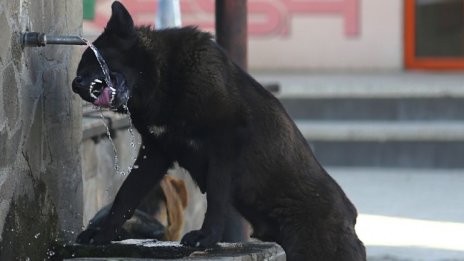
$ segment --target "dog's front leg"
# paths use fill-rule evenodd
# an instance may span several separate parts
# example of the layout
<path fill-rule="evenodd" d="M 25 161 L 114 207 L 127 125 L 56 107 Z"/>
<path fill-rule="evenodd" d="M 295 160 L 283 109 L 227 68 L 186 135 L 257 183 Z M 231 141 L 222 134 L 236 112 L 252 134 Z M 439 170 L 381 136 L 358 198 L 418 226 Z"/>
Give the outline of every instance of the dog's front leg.
<path fill-rule="evenodd" d="M 110 211 L 106 217 L 102 218 L 100 224 L 93 224 L 93 226 L 80 233 L 76 241 L 85 244 L 104 244 L 116 239 L 118 231 L 127 219 L 133 215 L 135 209 L 144 197 L 163 177 L 171 163 L 156 148 L 156 146 L 145 143 L 140 150 L 136 161 L 134 165 L 139 167 L 133 169 L 124 181 L 117 194 Z"/>
<path fill-rule="evenodd" d="M 222 239 L 226 217 L 229 209 L 231 188 L 232 184 L 231 179 L 232 166 L 228 163 L 232 159 L 225 157 L 221 157 L 219 154 L 210 160 L 210 161 L 207 179 L 206 194 L 207 200 L 207 209 L 201 229 L 189 232 L 181 240 L 182 244 L 197 247 L 206 248 L 211 247 Z"/>

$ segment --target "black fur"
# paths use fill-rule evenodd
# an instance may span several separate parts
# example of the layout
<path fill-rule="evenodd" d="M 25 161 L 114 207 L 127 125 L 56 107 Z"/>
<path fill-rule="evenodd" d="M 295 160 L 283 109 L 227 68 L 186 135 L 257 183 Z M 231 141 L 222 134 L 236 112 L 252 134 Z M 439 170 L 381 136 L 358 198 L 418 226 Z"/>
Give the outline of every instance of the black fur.
<path fill-rule="evenodd" d="M 265 241 L 276 241 L 286 250 L 288 260 L 365 260 L 365 250 L 354 229 L 357 214 L 355 208 L 335 181 L 328 175 L 315 158 L 306 141 L 277 99 L 251 77 L 232 62 L 208 34 L 191 27 L 156 31 L 146 27 L 134 28 L 131 17 L 120 3 L 116 2 L 112 6 L 113 14 L 104 32 L 95 42 L 112 71 L 124 75 L 126 84 L 131 94 L 128 105 L 134 125 L 141 135 L 143 144 L 136 161 L 139 168 L 133 169 L 119 190 L 109 215 L 98 225 L 98 229 L 87 229 L 79 235 L 78 242 L 101 244 L 113 239 L 124 222 L 130 217 L 141 200 L 150 189 L 157 184 L 174 162 L 187 169 L 202 191 L 206 192 L 208 205 L 203 224 L 200 230 L 187 233 L 181 243 L 193 246 L 210 247 L 221 240 L 224 229 L 224 219 L 228 214 L 230 203 L 253 225 L 254 236 Z M 84 98 L 86 90 L 85 83 L 102 76 L 94 56 L 87 50 L 83 55 L 77 73 L 80 78 L 78 83 L 73 82 L 73 89 Z"/>

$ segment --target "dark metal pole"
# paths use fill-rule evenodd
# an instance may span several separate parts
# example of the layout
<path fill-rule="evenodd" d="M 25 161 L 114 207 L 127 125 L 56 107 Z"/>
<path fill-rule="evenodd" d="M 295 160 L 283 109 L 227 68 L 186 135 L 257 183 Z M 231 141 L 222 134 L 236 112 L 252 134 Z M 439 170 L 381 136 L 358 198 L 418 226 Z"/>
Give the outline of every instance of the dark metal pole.
<path fill-rule="evenodd" d="M 247 70 L 247 0 L 216 0 L 216 42 L 223 47 L 234 62 L 240 66 L 245 70 Z M 230 213 L 226 221 L 226 226 L 222 241 L 229 242 L 240 242 L 247 241 L 249 237 L 248 227 L 245 221 L 236 210 L 231 207 Z"/>
<path fill-rule="evenodd" d="M 21 43 L 23 47 L 40 47 L 44 46 L 48 44 L 67 45 L 85 45 L 85 43 L 80 36 L 64 35 L 47 35 L 43 33 L 33 32 L 26 32 L 21 35 Z"/>
<path fill-rule="evenodd" d="M 234 61 L 245 70 L 247 69 L 247 0 L 216 0 L 216 39 L 219 45 L 223 47 Z"/>

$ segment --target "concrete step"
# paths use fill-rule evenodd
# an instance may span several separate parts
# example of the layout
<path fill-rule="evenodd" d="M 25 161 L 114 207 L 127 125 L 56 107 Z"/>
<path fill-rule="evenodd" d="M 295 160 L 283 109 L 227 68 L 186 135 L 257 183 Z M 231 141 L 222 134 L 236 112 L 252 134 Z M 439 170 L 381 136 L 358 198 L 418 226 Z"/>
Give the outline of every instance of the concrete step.
<path fill-rule="evenodd" d="M 413 141 L 464 142 L 464 121 L 447 121 L 443 120 L 437 121 L 335 121 L 333 120 L 327 121 L 295 120 L 299 129 L 306 138 L 312 141 L 367 141 L 376 142 L 399 141 Z"/>
<path fill-rule="evenodd" d="M 447 97 L 464 98 L 464 74 L 460 73 L 405 72 L 391 72 L 381 73 L 377 72 L 365 73 L 291 73 L 281 72 L 277 73 L 267 72 L 252 72 L 251 74 L 260 82 L 264 84 L 274 83 L 280 85 L 279 98 L 308 98 L 312 99 L 333 98 L 402 98 L 406 97 L 413 98 L 432 98 Z"/>
<path fill-rule="evenodd" d="M 275 83 L 280 86 L 278 97 L 310 143 L 318 158 L 326 166 L 389 167 L 428 168 L 442 168 L 449 169 L 464 168 L 464 94 L 464 73 L 446 73 L 416 72 L 325 73 L 251 72 L 256 79 L 263 84 Z"/>
<path fill-rule="evenodd" d="M 277 96 L 294 119 L 331 119 L 340 120 L 344 119 L 361 120 L 373 119 L 378 120 L 464 120 L 464 75 L 460 73 L 428 73 L 414 72 L 402 73 L 398 72 L 382 73 L 370 73 L 252 73 L 262 84 L 274 83 L 280 85 L 280 90 Z"/>
<path fill-rule="evenodd" d="M 302 96 L 298 97 L 281 97 L 280 99 L 290 116 L 295 119 L 331 120 L 381 120 L 390 121 L 395 120 L 402 121 L 441 120 L 460 120 L 464 121 L 464 98 L 458 97 L 388 97 L 363 98 L 357 97 L 333 97 L 311 98 Z"/>
<path fill-rule="evenodd" d="M 464 122 L 454 121 L 424 121 L 408 122 L 386 121 L 321 121 L 297 120 L 296 124 L 312 148 L 320 162 L 326 166 L 402 167 L 415 168 L 443 168 L 447 169 L 464 168 Z"/>

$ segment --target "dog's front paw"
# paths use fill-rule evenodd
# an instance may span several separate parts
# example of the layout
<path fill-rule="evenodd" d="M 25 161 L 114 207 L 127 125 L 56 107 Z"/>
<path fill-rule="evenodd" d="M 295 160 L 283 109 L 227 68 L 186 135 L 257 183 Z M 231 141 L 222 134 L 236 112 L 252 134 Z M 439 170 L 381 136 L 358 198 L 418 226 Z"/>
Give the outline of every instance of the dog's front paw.
<path fill-rule="evenodd" d="M 101 245 L 110 243 L 112 240 L 116 239 L 116 232 L 111 232 L 107 230 L 105 230 L 94 228 L 88 228 L 79 234 L 76 240 L 76 242 L 80 244 L 84 244 Z"/>
<path fill-rule="evenodd" d="M 221 234 L 214 230 L 195 230 L 190 232 L 185 235 L 184 236 L 181 241 L 181 244 L 194 247 L 205 248 L 210 248 L 214 246 L 215 244 L 221 240 Z"/>

